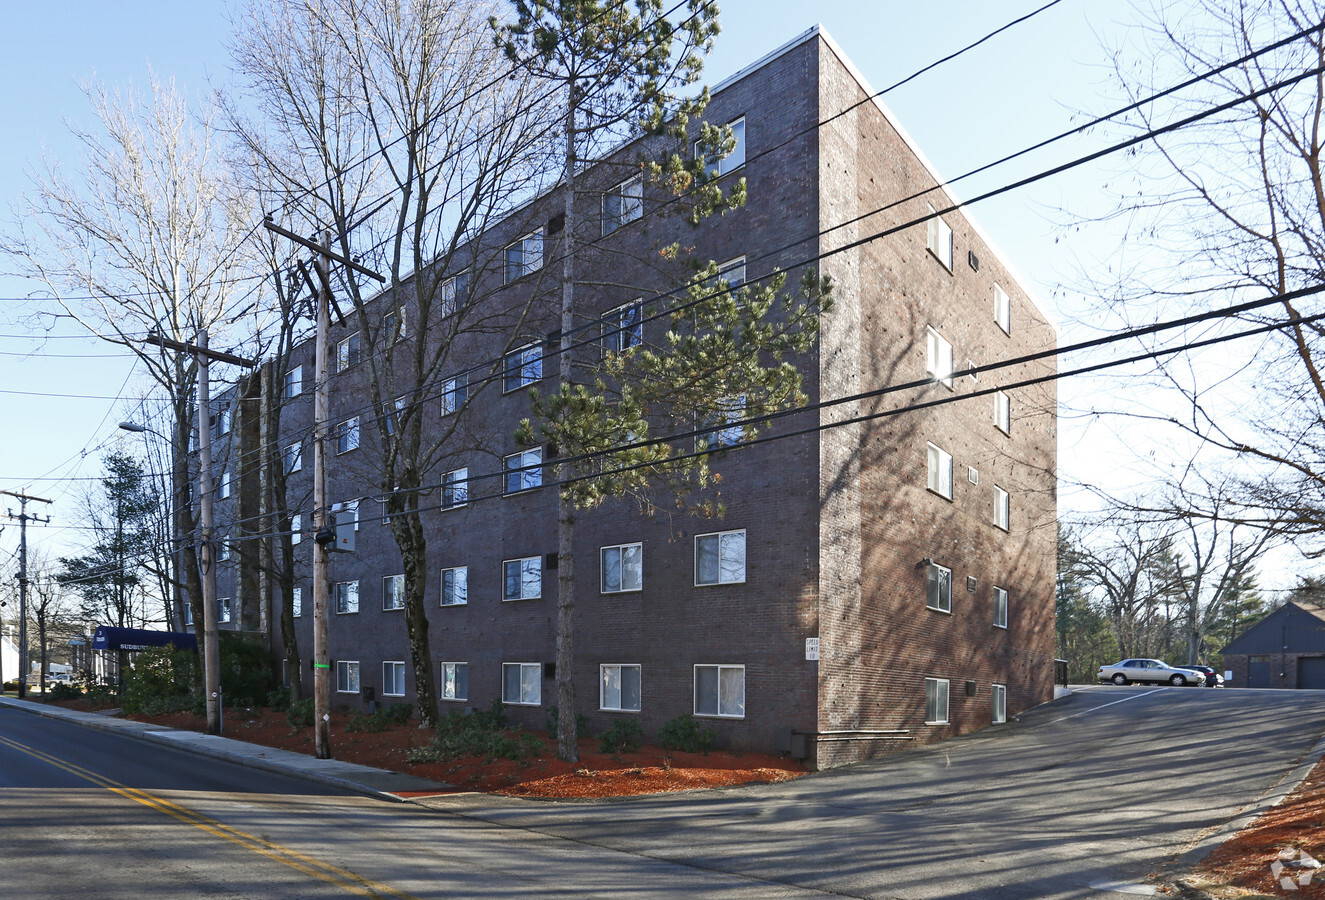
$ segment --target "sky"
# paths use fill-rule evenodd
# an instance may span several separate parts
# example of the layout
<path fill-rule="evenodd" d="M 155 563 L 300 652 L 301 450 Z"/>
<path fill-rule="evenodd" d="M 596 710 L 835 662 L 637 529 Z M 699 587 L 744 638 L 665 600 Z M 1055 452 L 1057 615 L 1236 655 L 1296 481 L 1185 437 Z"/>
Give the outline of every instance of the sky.
<path fill-rule="evenodd" d="M 82 158 L 69 126 L 89 125 L 90 106 L 79 85 L 94 77 L 112 86 L 146 86 L 150 72 L 196 95 L 225 86 L 230 76 L 226 44 L 230 31 L 225 4 L 215 1 L 114 3 L 9 4 L 6 10 L 7 49 L 0 57 L 0 120 L 6 124 L 0 146 L 0 223 L 11 223 L 32 171 L 46 155 L 76 173 Z M 1104 112 L 1110 72 L 1108 48 L 1127 41 L 1141 19 L 1130 4 L 1061 0 L 1056 5 L 887 94 L 883 100 L 942 178 L 951 178 L 1080 123 L 1082 111 Z M 100 456 L 109 448 L 143 439 L 116 428 L 135 413 L 131 400 L 145 383 L 124 350 L 83 337 L 72 323 L 37 314 L 53 307 L 27 299 L 44 294 L 40 284 L 0 274 L 0 486 L 55 501 L 28 509 L 53 520 L 30 535 L 50 548 L 65 548 L 78 539 L 79 496 L 101 473 Z M 819 23 L 877 90 L 891 85 L 1044 5 L 1046 0 L 954 0 L 941 4 L 902 3 L 897 0 L 727 0 L 722 5 L 722 33 L 706 66 L 706 81 L 716 83 Z M 1080 295 L 1078 267 L 1096 265 L 1105 245 L 1057 224 L 1070 215 L 1093 211 L 1112 168 L 1090 165 L 968 210 L 1058 327 L 1062 343 L 1095 333 L 1083 319 L 1091 301 Z M 1069 415 L 1060 426 L 1060 464 L 1067 483 L 1080 479 L 1100 445 L 1101 430 Z M 956 196 L 965 198 L 1099 145 L 1089 135 L 1056 151 L 956 186 Z M 1127 435 L 1128 454 L 1141 459 L 1174 452 L 1173 444 L 1142 435 Z M 1112 486 L 1125 491 L 1152 476 L 1121 462 L 1111 467 Z M 1070 407 L 1099 386 L 1060 382 L 1060 394 Z M 0 536 L 0 567 L 17 544 L 17 526 L 11 523 Z M 1067 488 L 1059 507 L 1090 503 L 1088 496 Z M 0 508 L 17 510 L 10 497 Z M 0 257 L 0 273 L 11 269 Z"/>

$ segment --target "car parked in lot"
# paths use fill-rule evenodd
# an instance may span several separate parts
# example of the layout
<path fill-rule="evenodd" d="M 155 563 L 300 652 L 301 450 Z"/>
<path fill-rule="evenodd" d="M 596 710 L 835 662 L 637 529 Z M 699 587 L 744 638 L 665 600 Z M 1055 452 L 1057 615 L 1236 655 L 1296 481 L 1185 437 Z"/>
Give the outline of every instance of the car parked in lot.
<path fill-rule="evenodd" d="M 1225 678 L 1212 667 L 1201 665 L 1182 666 L 1183 668 L 1199 672 L 1205 676 L 1205 686 L 1210 687 L 1223 687 Z"/>
<path fill-rule="evenodd" d="M 1128 659 L 1112 665 L 1101 666 L 1097 674 L 1097 679 L 1103 683 L 1111 682 L 1120 685 L 1132 683 L 1150 683 L 1159 684 L 1166 683 L 1176 686 L 1192 685 L 1196 687 L 1205 683 L 1205 675 L 1189 668 L 1172 667 L 1156 659 Z"/>

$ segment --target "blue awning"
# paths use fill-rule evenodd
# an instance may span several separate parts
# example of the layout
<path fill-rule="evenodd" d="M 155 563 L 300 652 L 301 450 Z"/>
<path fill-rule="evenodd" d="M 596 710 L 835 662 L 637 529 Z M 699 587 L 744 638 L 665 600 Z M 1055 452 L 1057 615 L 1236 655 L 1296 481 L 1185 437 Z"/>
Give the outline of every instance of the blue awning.
<path fill-rule="evenodd" d="M 117 650 L 134 651 L 163 646 L 174 645 L 182 649 L 197 650 L 197 639 L 194 634 L 177 632 L 98 626 L 95 631 L 92 643 L 92 650 Z"/>

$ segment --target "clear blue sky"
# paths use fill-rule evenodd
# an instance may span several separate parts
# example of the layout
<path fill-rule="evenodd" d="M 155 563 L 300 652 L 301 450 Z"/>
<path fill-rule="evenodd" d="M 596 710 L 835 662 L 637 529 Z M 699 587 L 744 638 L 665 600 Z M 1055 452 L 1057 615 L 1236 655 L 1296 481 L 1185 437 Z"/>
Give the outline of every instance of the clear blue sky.
<path fill-rule="evenodd" d="M 93 76 L 113 85 L 146 84 L 149 70 L 197 94 L 230 78 L 225 44 L 229 31 L 224 4 L 207 0 L 136 3 L 5 4 L 6 52 L 0 56 L 0 121 L 6 123 L 0 149 L 0 208 L 6 219 L 17 197 L 29 187 L 25 172 L 47 152 L 74 173 L 81 163 L 65 122 L 87 123 L 90 110 L 78 84 Z M 1100 87 L 1107 76 L 1099 33 L 1115 41 L 1134 16 L 1129 5 L 1066 0 L 960 58 L 891 93 L 884 99 L 941 176 L 949 178 L 1069 127 L 1072 111 L 1101 109 Z M 30 306 L 13 301 L 41 288 L 8 276 L 0 281 L 0 490 L 23 490 L 58 501 L 47 509 L 55 521 L 36 535 L 56 547 L 74 537 L 59 526 L 77 523 L 79 490 L 101 474 L 100 453 L 117 440 L 142 440 L 116 430 L 116 423 L 132 414 L 127 404 L 106 398 L 131 396 L 139 382 L 123 352 L 99 342 L 64 337 L 78 332 L 57 322 L 51 340 L 36 341 L 34 323 L 20 317 Z M 853 0 L 726 0 L 722 12 L 723 31 L 706 74 L 715 83 L 819 22 L 878 91 L 1043 4 L 1044 0 L 961 0 L 940 4 Z M 1068 274 L 1075 249 L 1056 241 L 1047 218 L 1058 207 L 1087 203 L 1104 173 L 1086 169 L 970 211 L 1056 321 L 1065 322 L 1058 284 Z M 957 187 L 959 197 L 1014 177 L 1001 170 L 979 183 Z M 16 545 L 16 526 L 0 535 L 0 565 Z M 1061 443 L 1065 466 L 1071 466 L 1075 437 L 1066 432 Z M 1025 164 L 1023 172 L 1049 163 L 1042 156 Z"/>

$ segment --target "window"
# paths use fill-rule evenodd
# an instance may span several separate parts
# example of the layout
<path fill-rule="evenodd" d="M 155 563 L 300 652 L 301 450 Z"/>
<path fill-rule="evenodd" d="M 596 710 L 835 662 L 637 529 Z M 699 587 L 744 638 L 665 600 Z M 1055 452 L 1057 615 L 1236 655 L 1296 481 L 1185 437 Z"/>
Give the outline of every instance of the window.
<path fill-rule="evenodd" d="M 286 447 L 283 454 L 284 472 L 288 475 L 302 470 L 302 444 L 298 442 Z"/>
<path fill-rule="evenodd" d="M 222 537 L 217 542 L 217 557 L 219 561 L 227 561 L 231 559 L 231 546 L 228 538 Z"/>
<path fill-rule="evenodd" d="M 218 495 L 219 499 L 228 499 L 231 495 L 231 483 L 229 471 L 223 471 L 220 476 L 218 490 Z"/>
<path fill-rule="evenodd" d="M 467 663 L 459 662 L 442 662 L 441 667 L 441 680 L 442 684 L 441 697 L 447 700 L 468 700 L 467 680 Z"/>
<path fill-rule="evenodd" d="M 526 275 L 536 271 L 542 266 L 543 240 L 542 230 L 538 230 L 508 245 L 505 251 L 505 283 L 510 283 Z"/>
<path fill-rule="evenodd" d="M 503 581 L 503 601 L 538 599 L 541 595 L 541 557 L 530 557 L 521 559 L 507 560 L 503 563 L 504 576 Z"/>
<path fill-rule="evenodd" d="M 697 450 L 711 450 L 733 446 L 740 443 L 744 437 L 744 426 L 739 424 L 746 416 L 746 396 L 743 394 L 732 397 L 719 399 L 716 404 L 716 409 L 712 417 L 701 426 L 717 429 L 700 435 L 696 438 Z M 720 424 L 728 426 L 719 428 Z"/>
<path fill-rule="evenodd" d="M 641 218 L 643 203 L 643 188 L 642 177 L 638 175 L 614 187 L 603 194 L 602 213 L 602 234 L 607 235 L 624 225 Z"/>
<path fill-rule="evenodd" d="M 467 303 L 469 291 L 469 273 L 465 272 L 445 280 L 441 287 L 441 316 L 445 317 L 453 314 Z"/>
<path fill-rule="evenodd" d="M 442 502 L 443 508 L 453 508 L 464 505 L 468 502 L 468 471 L 466 466 L 458 469 L 444 473 L 442 483 Z"/>
<path fill-rule="evenodd" d="M 605 547 L 601 548 L 601 593 L 629 592 L 642 590 L 642 542 L 623 545 Z"/>
<path fill-rule="evenodd" d="M 542 448 L 533 448 L 528 450 L 505 457 L 504 464 L 505 475 L 504 486 L 505 492 L 509 494 L 534 489 L 541 486 L 542 464 Z"/>
<path fill-rule="evenodd" d="M 338 424 L 336 431 L 337 453 L 342 454 L 357 449 L 359 445 L 359 417 L 354 417 Z"/>
<path fill-rule="evenodd" d="M 441 606 L 467 605 L 467 567 L 463 566 L 443 569 L 441 575 Z"/>
<path fill-rule="evenodd" d="M 950 500 L 953 495 L 953 463 L 951 455 L 930 442 L 927 452 L 927 483 L 928 489 Z"/>
<path fill-rule="evenodd" d="M 994 417 L 995 423 L 998 428 L 1006 434 L 1010 434 L 1010 396 L 1001 390 L 994 393 L 995 404 Z"/>
<path fill-rule="evenodd" d="M 614 711 L 639 711 L 641 707 L 641 667 L 637 665 L 626 665 L 613 664 L 600 666 L 600 709 Z"/>
<path fill-rule="evenodd" d="M 443 381 L 442 385 L 440 414 L 445 415 L 457 412 L 463 405 L 466 399 L 466 380 L 464 376 L 457 376 Z"/>
<path fill-rule="evenodd" d="M 504 358 L 504 392 L 510 392 L 531 384 L 541 379 L 543 354 L 541 344 L 535 342 L 508 352 Z"/>
<path fill-rule="evenodd" d="M 360 681 L 359 662 L 338 660 L 336 664 L 336 692 L 341 693 L 360 693 Z"/>
<path fill-rule="evenodd" d="M 925 678 L 925 724 L 935 725 L 940 724 L 947 724 L 949 720 L 949 681 L 945 679 Z"/>
<path fill-rule="evenodd" d="M 974 485 L 979 485 L 979 472 L 976 468 L 968 466 L 968 482 Z"/>
<path fill-rule="evenodd" d="M 745 714 L 745 667 L 740 665 L 695 665 L 694 670 L 694 715 L 743 718 Z"/>
<path fill-rule="evenodd" d="M 1007 590 L 999 587 L 994 587 L 993 591 L 994 597 L 994 617 L 993 624 L 997 627 L 1004 628 L 1008 628 L 1008 616 L 1009 596 Z"/>
<path fill-rule="evenodd" d="M 383 329 L 384 343 L 391 344 L 407 336 L 407 325 L 406 308 L 402 306 L 397 309 L 391 310 L 383 316 Z"/>
<path fill-rule="evenodd" d="M 404 661 L 383 661 L 383 668 L 382 691 L 383 696 L 405 696 L 405 675 L 406 667 Z"/>
<path fill-rule="evenodd" d="M 731 152 L 721 159 L 706 163 L 706 174 L 721 176 L 744 165 L 745 161 L 745 119 L 743 117 L 728 124 L 732 129 L 735 140 L 735 145 Z M 702 149 L 698 140 L 694 142 L 694 151 L 696 156 L 702 156 Z"/>
<path fill-rule="evenodd" d="M 231 622 L 232 610 L 232 599 L 228 597 L 221 597 L 217 599 L 217 619 L 218 623 L 227 623 Z"/>
<path fill-rule="evenodd" d="M 719 265 L 717 276 L 719 280 L 726 282 L 728 287 L 735 288 L 744 285 L 746 278 L 746 258 L 742 256 L 727 261 Z"/>
<path fill-rule="evenodd" d="M 302 539 L 302 515 L 293 515 L 290 522 L 291 536 L 291 541 L 292 545 L 296 545 L 300 543 Z"/>
<path fill-rule="evenodd" d="M 995 684 L 992 687 L 992 724 L 1006 724 L 1006 694 L 1007 690 L 1005 685 Z"/>
<path fill-rule="evenodd" d="M 642 303 L 638 300 L 619 307 L 607 313 L 602 320 L 602 342 L 604 350 L 614 352 L 623 352 L 643 342 Z"/>
<path fill-rule="evenodd" d="M 183 606 L 184 612 L 184 624 L 187 626 L 191 626 L 194 624 L 192 607 L 191 603 L 186 601 Z"/>
<path fill-rule="evenodd" d="M 387 435 L 395 435 L 399 421 L 408 404 L 407 399 L 403 396 L 395 399 L 390 405 L 383 407 L 383 417 L 385 421 Z"/>
<path fill-rule="evenodd" d="M 285 375 L 282 391 L 282 395 L 284 399 L 290 399 L 299 395 L 303 392 L 303 376 L 302 365 L 292 367 Z"/>
<path fill-rule="evenodd" d="M 383 600 L 382 607 L 384 611 L 405 609 L 405 582 L 403 574 L 383 577 Z"/>
<path fill-rule="evenodd" d="M 1008 492 L 995 484 L 994 489 L 994 524 L 1005 531 L 1010 530 L 1010 497 Z"/>
<path fill-rule="evenodd" d="M 292 616 L 297 618 L 302 616 L 302 589 L 297 587 L 292 589 L 291 598 L 291 606 Z"/>
<path fill-rule="evenodd" d="M 927 249 L 936 256 L 939 260 L 950 272 L 953 268 L 953 237 L 951 229 L 938 214 L 933 205 L 927 206 L 929 217 L 927 223 Z"/>
<path fill-rule="evenodd" d="M 948 388 L 953 388 L 952 345 L 930 326 L 927 330 L 927 373 L 935 380 L 945 384 Z"/>
<path fill-rule="evenodd" d="M 359 581 L 343 582 L 335 584 L 336 614 L 351 614 L 359 612 Z"/>
<path fill-rule="evenodd" d="M 1010 299 L 1007 293 L 996 283 L 994 287 L 994 320 L 1004 332 L 1010 334 Z"/>
<path fill-rule="evenodd" d="M 746 545 L 746 530 L 737 530 L 695 536 L 695 582 L 696 586 L 736 583 L 743 583 L 745 579 Z"/>
<path fill-rule="evenodd" d="M 541 701 L 541 663 L 503 663 L 503 680 L 502 701 L 507 704 L 522 705 L 539 705 Z"/>
<path fill-rule="evenodd" d="M 342 372 L 358 364 L 360 357 L 360 345 L 359 334 L 356 332 L 338 343 L 336 349 L 337 371 Z"/>
<path fill-rule="evenodd" d="M 952 588 L 952 570 L 930 561 L 927 567 L 927 607 L 934 610 L 951 613 Z"/>
<path fill-rule="evenodd" d="M 230 407 L 226 406 L 220 410 L 217 419 L 217 435 L 223 435 L 227 434 L 231 431 L 232 423 L 232 412 Z"/>

